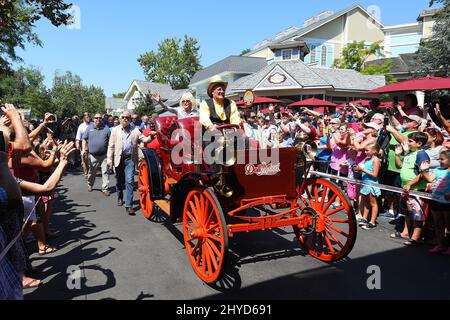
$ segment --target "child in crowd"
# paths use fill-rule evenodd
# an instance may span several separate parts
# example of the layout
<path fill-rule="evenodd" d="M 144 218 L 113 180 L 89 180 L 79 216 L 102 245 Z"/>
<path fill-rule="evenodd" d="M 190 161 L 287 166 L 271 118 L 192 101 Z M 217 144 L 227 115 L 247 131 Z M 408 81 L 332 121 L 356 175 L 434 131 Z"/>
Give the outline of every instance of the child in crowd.
<path fill-rule="evenodd" d="M 378 215 L 378 207 L 377 198 L 381 196 L 381 191 L 379 188 L 372 186 L 363 186 L 360 191 L 361 197 L 359 205 L 362 218 L 359 224 L 359 226 L 366 230 L 371 230 L 376 228 L 376 222 Z M 380 153 L 381 149 L 378 144 L 369 144 L 365 150 L 367 157 L 362 166 L 355 166 L 352 170 L 363 173 L 361 177 L 362 181 L 377 184 L 378 182 L 378 177 L 381 167 Z M 370 223 L 369 220 L 369 214 L 370 216 Z"/>
<path fill-rule="evenodd" d="M 395 158 L 397 168 L 401 169 L 400 175 L 402 187 L 406 186 L 420 174 L 420 169 L 423 163 L 430 163 L 430 159 L 426 152 L 423 149 L 428 141 L 428 136 L 422 132 L 416 132 L 408 135 L 408 142 L 397 146 L 395 150 L 396 158 Z M 402 197 L 400 208 L 401 212 L 405 217 L 405 222 L 403 231 L 400 235 L 400 237 L 409 239 L 404 244 L 408 246 L 414 246 L 420 244 L 424 215 L 423 209 L 417 199 L 409 197 Z M 410 188 L 419 191 L 424 191 L 426 187 L 426 181 L 421 181 Z M 401 154 L 406 154 L 402 162 L 401 158 Z"/>
<path fill-rule="evenodd" d="M 450 149 L 444 149 L 439 156 L 440 167 L 430 171 L 430 164 L 426 162 L 421 165 L 421 174 L 405 186 L 405 190 L 409 192 L 412 187 L 424 180 L 432 184 L 432 195 L 435 200 L 430 202 L 429 205 L 434 221 L 437 246 L 430 250 L 429 252 L 433 254 L 441 254 L 450 255 L 450 249 L 445 240 L 445 230 L 450 231 L 450 212 L 449 208 L 450 204 Z"/>

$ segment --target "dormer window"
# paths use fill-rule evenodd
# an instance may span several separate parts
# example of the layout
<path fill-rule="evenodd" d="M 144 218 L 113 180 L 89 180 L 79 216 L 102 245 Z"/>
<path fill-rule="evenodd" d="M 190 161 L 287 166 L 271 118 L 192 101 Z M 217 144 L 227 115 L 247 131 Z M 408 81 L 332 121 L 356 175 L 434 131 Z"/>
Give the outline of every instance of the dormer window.
<path fill-rule="evenodd" d="M 282 50 L 282 60 L 292 60 L 292 49 L 285 49 L 287 50 Z"/>
<path fill-rule="evenodd" d="M 316 61 L 316 45 L 311 45 L 311 63 L 315 63 Z"/>
<path fill-rule="evenodd" d="M 327 46 L 323 46 L 322 49 L 321 64 L 322 66 L 326 66 L 327 64 Z"/>

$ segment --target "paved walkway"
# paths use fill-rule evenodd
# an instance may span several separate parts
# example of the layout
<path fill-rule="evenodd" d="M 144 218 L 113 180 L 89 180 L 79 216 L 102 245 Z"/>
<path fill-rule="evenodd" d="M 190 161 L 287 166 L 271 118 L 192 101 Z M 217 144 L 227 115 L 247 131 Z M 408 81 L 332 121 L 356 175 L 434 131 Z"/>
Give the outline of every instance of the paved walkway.
<path fill-rule="evenodd" d="M 117 208 L 114 194 L 108 199 L 99 191 L 100 177 L 94 193 L 88 193 L 82 176 L 72 174 L 65 177 L 59 189 L 53 223 L 61 232 L 61 236 L 49 243 L 62 249 L 49 257 L 32 256 L 33 266 L 37 268 L 36 277 L 44 279 L 44 284 L 38 289 L 26 291 L 25 299 L 90 299 L 245 299 L 450 299 L 450 257 L 430 256 L 426 251 L 429 247 L 406 248 L 398 241 L 387 239 L 393 228 L 385 222 L 375 231 L 358 230 L 358 240 L 349 258 L 344 261 L 331 265 L 317 261 L 302 251 L 290 229 L 280 229 L 273 232 L 259 232 L 237 235 L 230 243 L 232 264 L 220 288 L 212 288 L 204 284 L 196 277 L 189 264 L 182 242 L 181 228 L 162 221 L 158 223 L 147 221 L 140 213 L 135 217 L 129 217 L 123 208 Z M 373 291 L 367 290 L 367 268 L 372 265 L 380 265 L 382 290 Z M 68 290 L 68 266 L 79 266 L 83 278 L 81 290 Z M 30 248 L 36 248 L 36 243 L 30 243 Z"/>

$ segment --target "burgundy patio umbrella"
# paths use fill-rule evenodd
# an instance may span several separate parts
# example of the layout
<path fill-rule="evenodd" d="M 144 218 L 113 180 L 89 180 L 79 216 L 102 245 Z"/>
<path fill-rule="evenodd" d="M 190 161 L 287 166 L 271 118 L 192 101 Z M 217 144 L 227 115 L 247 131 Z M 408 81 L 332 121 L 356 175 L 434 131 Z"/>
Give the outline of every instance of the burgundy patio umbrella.
<path fill-rule="evenodd" d="M 382 87 L 368 92 L 369 94 L 378 93 L 387 93 L 409 91 L 428 91 L 446 89 L 450 89 L 450 78 L 434 77 L 427 77 L 423 78 L 415 79 L 397 83 Z"/>
<path fill-rule="evenodd" d="M 314 107 L 312 108 L 319 107 L 336 107 L 337 105 L 331 102 L 330 102 L 323 100 L 314 98 L 310 98 L 312 99 L 309 99 L 293 103 L 293 104 L 288 105 L 288 107 L 298 107 L 296 106 L 305 107 Z"/>

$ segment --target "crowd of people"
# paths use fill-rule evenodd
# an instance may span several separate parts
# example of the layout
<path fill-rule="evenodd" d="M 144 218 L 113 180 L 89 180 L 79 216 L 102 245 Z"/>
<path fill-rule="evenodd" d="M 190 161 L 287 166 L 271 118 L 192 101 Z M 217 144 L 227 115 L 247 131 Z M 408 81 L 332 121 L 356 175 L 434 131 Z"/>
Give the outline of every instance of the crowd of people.
<path fill-rule="evenodd" d="M 239 111 L 234 102 L 224 98 L 227 84 L 219 81 L 208 88 L 208 93 L 212 99 L 199 106 L 191 93 L 185 93 L 178 108 L 167 107 L 157 93 L 152 96 L 155 102 L 179 118 L 198 117 L 205 130 L 214 130 L 222 123 L 240 124 L 248 138 L 257 142 L 260 148 L 281 148 L 294 147 L 300 137 L 317 143 L 314 167 L 318 171 L 372 183 L 361 186 L 355 183 L 340 183 L 357 211 L 358 225 L 365 230 L 377 229 L 379 217 L 391 219 L 398 229 L 390 237 L 403 240 L 406 246 L 419 246 L 434 229 L 436 245 L 429 253 L 450 255 L 450 211 L 447 207 L 450 203 L 450 111 L 447 96 L 434 103 L 420 108 L 415 95 L 406 95 L 404 106 L 395 102 L 391 108 L 381 108 L 379 99 L 373 99 L 370 106 L 348 104 L 345 108 L 323 114 L 307 108 L 303 108 L 293 111 L 273 105 L 264 113 L 257 108 Z M 38 253 L 43 256 L 59 250 L 49 245 L 47 240 L 58 236 L 58 231 L 51 228 L 52 207 L 57 196 L 54 191 L 65 170 L 75 170 L 82 166 L 87 192 L 93 192 L 98 169 L 102 174 L 102 192 L 105 197 L 111 196 L 109 176 L 114 173 L 116 177 L 117 206 L 125 207 L 127 215 L 134 216 L 134 179 L 139 159 L 139 147 L 159 149 L 156 124 L 157 114 L 140 117 L 125 111 L 118 117 L 96 113 L 93 118 L 86 112 L 81 119 L 77 116 L 59 121 L 54 114 L 46 114 L 42 122 L 26 121 L 12 105 L 2 105 L 3 115 L 0 122 L 0 253 L 7 252 L 5 257 L 0 256 L 0 299 L 22 299 L 22 289 L 40 286 L 40 281 L 31 277 L 33 271 L 25 243 L 32 233 L 36 240 Z M 412 190 L 431 192 L 434 201 L 426 201 L 407 195 Z M 385 191 L 376 186 L 380 184 L 404 188 L 404 194 Z"/>
<path fill-rule="evenodd" d="M 450 113 L 448 97 L 444 96 L 434 103 L 419 107 L 416 95 L 407 94 L 403 105 L 395 101 L 390 108 L 381 108 L 379 99 L 373 99 L 369 106 L 349 104 L 335 112 L 318 113 L 305 107 L 295 112 L 282 108 L 277 112 L 278 108 L 272 104 L 269 108 L 269 114 L 251 110 L 242 111 L 243 126 L 248 137 L 258 141 L 262 148 L 279 148 L 295 146 L 299 137 L 316 142 L 318 149 L 314 166 L 317 171 L 337 176 L 361 180 L 367 183 L 361 186 L 355 183 L 339 183 L 357 210 L 358 226 L 365 230 L 372 230 L 377 228 L 379 216 L 388 219 L 397 227 L 391 238 L 404 240 L 405 246 L 417 246 L 430 239 L 430 230 L 434 229 L 437 245 L 429 252 L 449 255 L 450 210 L 446 207 L 450 204 Z M 408 195 L 412 191 L 431 192 L 434 200 L 428 201 Z M 404 194 L 382 190 L 377 184 L 403 188 Z"/>

